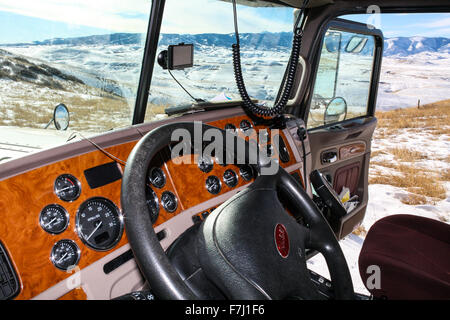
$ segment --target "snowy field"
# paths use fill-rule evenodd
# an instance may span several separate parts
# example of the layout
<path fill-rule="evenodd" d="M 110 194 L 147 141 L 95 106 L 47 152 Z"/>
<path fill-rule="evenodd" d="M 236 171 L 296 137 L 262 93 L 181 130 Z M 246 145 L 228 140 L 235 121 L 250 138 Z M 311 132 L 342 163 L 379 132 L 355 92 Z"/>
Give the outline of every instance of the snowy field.
<path fill-rule="evenodd" d="M 417 106 L 419 99 L 421 105 L 443 100 L 450 98 L 450 53 L 424 52 L 404 57 L 383 57 L 382 68 L 379 87 L 377 105 L 377 110 L 389 110 L 406 107 Z"/>

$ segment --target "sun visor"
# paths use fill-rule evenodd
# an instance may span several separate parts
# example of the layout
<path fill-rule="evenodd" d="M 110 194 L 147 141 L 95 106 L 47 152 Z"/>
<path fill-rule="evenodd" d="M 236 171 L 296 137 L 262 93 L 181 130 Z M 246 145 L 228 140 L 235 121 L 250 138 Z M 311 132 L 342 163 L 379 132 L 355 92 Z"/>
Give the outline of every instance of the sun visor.
<path fill-rule="evenodd" d="M 307 5 L 308 8 L 324 6 L 325 5 L 334 3 L 334 1 L 332 0 L 310 0 L 308 6 Z M 278 1 L 289 5 L 291 5 L 289 6 L 300 8 L 302 5 L 304 1 L 305 0 L 282 0 Z"/>
<path fill-rule="evenodd" d="M 264 1 L 256 0 L 236 0 L 236 3 L 242 5 L 254 7 L 280 7 L 286 5 L 293 7 L 300 8 L 305 0 L 272 0 L 274 1 L 268 0 Z M 310 0 L 307 8 L 315 7 L 319 7 L 325 5 L 334 3 L 334 0 Z M 232 2 L 232 0 L 220 0 L 226 2 Z"/>

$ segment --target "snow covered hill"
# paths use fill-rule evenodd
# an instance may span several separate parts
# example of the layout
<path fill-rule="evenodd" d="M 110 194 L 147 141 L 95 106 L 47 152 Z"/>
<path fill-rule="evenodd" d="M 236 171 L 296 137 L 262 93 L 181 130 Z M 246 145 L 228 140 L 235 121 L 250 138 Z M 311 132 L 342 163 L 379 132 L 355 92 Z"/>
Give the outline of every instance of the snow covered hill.
<path fill-rule="evenodd" d="M 145 41 L 145 35 L 136 33 L 114 33 L 116 34 L 95 35 L 82 37 L 66 38 L 57 38 L 29 43 L 8 44 L 3 46 L 23 47 L 38 46 L 48 46 L 63 45 L 72 47 L 75 46 L 88 46 L 93 45 L 98 46 L 127 45 L 131 46 L 142 45 Z M 450 53 L 450 39 L 442 37 L 425 37 L 416 36 L 412 37 L 402 37 L 386 38 L 384 41 L 384 56 L 408 56 L 423 52 L 431 52 Z M 207 46 L 230 48 L 232 44 L 236 42 L 234 33 L 225 34 L 209 33 L 202 34 L 161 34 L 160 45 L 165 46 L 182 42 L 187 43 L 192 43 L 197 49 L 201 49 Z M 242 47 L 249 47 L 257 49 L 273 49 L 287 50 L 291 47 L 292 41 L 292 35 L 288 32 L 280 32 L 276 33 L 266 32 L 260 33 L 240 33 L 240 39 Z"/>
<path fill-rule="evenodd" d="M 385 39 L 384 44 L 384 56 L 407 56 L 425 52 L 450 53 L 450 39 L 441 37 L 432 38 L 422 37 L 417 36 L 415 37 L 401 37 L 391 38 Z"/>

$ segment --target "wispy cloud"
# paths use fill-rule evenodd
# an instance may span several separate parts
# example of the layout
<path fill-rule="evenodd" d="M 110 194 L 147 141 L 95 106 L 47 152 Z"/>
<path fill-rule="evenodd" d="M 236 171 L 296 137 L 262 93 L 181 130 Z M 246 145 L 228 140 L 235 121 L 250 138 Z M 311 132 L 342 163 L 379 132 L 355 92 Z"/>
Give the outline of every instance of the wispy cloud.
<path fill-rule="evenodd" d="M 148 19 L 138 18 L 144 15 L 149 16 L 151 1 L 147 0 L 128 0 L 124 1 L 116 0 L 34 0 L 0 0 L 0 11 L 5 11 L 22 15 L 54 21 L 65 22 L 75 26 L 79 25 L 98 28 L 124 32 L 144 32 L 148 23 Z"/>
<path fill-rule="evenodd" d="M 231 33 L 234 31 L 233 20 L 232 4 L 219 1 L 207 1 L 201 0 L 179 1 L 166 1 L 166 6 L 164 12 L 164 17 L 161 32 L 172 33 Z M 292 30 L 292 9 L 282 8 L 271 8 L 257 9 L 242 6 L 238 6 L 239 32 L 260 32 L 265 30 L 269 30 L 274 32 L 287 31 Z M 271 9 L 272 16 L 266 13 Z M 288 14 L 288 19 L 285 18 Z"/>
<path fill-rule="evenodd" d="M 419 26 L 429 28 L 435 28 L 450 27 L 450 17 L 448 18 L 438 19 L 438 20 L 426 22 L 427 23 L 417 23 L 416 26 Z"/>
<path fill-rule="evenodd" d="M 38 0 L 0 0 L 0 11 L 5 11 L 26 16 L 67 23 L 74 27 L 81 26 L 93 27 L 118 32 L 145 32 L 148 22 L 151 0 Z M 184 33 L 233 32 L 232 4 L 219 1 L 191 0 L 187 1 L 168 0 L 165 7 L 162 32 Z M 260 32 L 264 30 L 277 31 L 289 31 L 292 26 L 292 18 L 285 19 L 286 12 L 293 9 L 271 9 L 257 10 L 250 8 L 238 6 L 240 32 Z M 279 19 L 263 14 L 268 10 L 281 13 Z"/>

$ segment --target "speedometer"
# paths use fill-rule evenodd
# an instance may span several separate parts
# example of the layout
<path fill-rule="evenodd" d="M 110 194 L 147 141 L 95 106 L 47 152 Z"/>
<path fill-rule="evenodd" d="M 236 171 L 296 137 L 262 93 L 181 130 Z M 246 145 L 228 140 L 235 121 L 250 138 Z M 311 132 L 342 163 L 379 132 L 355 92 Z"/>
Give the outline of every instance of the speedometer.
<path fill-rule="evenodd" d="M 88 200 L 81 204 L 76 215 L 76 224 L 77 232 L 80 238 L 85 244 L 93 249 L 101 251 L 109 250 L 119 242 L 123 233 L 123 218 L 117 206 L 111 201 L 105 198 L 99 197 L 88 199 Z"/>

